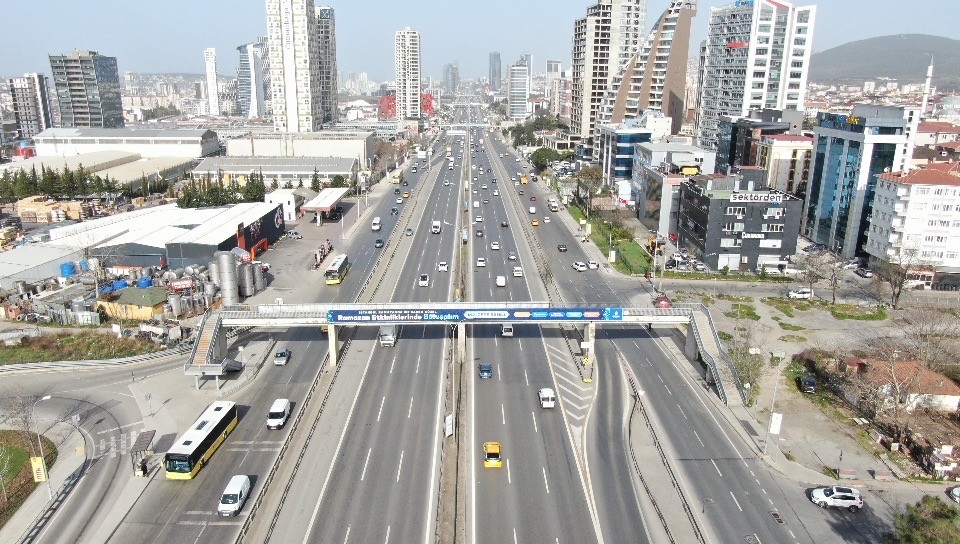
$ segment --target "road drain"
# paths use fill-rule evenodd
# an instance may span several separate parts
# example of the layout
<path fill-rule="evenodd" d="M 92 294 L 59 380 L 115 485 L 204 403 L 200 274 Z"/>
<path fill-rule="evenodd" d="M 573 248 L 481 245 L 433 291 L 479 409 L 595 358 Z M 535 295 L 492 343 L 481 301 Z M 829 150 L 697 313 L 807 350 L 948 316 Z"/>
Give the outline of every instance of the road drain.
<path fill-rule="evenodd" d="M 782 516 L 776 511 L 771 511 L 773 512 L 770 512 L 775 521 L 779 524 L 784 524 L 786 523 Z"/>

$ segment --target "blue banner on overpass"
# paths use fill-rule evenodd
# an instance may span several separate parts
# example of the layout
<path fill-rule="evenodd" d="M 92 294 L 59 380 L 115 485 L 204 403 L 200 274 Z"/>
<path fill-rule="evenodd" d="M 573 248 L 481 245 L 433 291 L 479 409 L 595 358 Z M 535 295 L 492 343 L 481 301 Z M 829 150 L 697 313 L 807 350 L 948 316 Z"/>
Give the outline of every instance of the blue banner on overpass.
<path fill-rule="evenodd" d="M 407 308 L 356 310 L 329 310 L 327 318 L 332 324 L 346 324 L 357 323 L 362 324 L 383 322 L 389 323 L 482 322 L 544 322 L 623 321 L 623 308 L 602 308 L 558 307 L 537 309 L 491 309 L 483 308 L 447 309 L 439 310 Z"/>

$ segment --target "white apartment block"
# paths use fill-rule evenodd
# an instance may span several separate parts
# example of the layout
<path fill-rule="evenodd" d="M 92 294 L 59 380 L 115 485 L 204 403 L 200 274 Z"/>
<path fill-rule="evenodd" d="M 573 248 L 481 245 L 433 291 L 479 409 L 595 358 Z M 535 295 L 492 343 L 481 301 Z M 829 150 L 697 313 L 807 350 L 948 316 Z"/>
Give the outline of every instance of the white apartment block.
<path fill-rule="evenodd" d="M 882 173 L 877 176 L 875 194 L 865 250 L 872 257 L 880 261 L 928 267 L 939 270 L 960 268 L 960 163 L 952 163 L 934 168 L 914 170 L 906 173 Z"/>
<path fill-rule="evenodd" d="M 612 87 L 634 55 L 645 31 L 646 17 L 646 0 L 602 0 L 588 7 L 586 17 L 575 20 L 572 50 L 572 93 L 571 132 L 580 135 L 589 148 L 593 138 L 599 111 L 607 90 Z"/>
<path fill-rule="evenodd" d="M 266 5 L 272 109 L 275 132 L 312 132 L 320 129 L 322 125 L 321 88 L 319 66 L 319 50 L 316 27 L 317 21 L 313 0 L 267 0 Z"/>
<path fill-rule="evenodd" d="M 316 7 L 317 23 L 316 27 L 318 48 L 318 68 L 320 83 L 320 122 L 325 125 L 335 124 L 338 119 L 338 76 L 336 50 L 335 19 L 333 7 L 325 6 Z"/>
<path fill-rule="evenodd" d="M 790 194 L 806 193 L 806 188 L 809 184 L 812 170 L 813 138 L 808 136 L 789 134 L 763 135 L 758 147 L 758 153 L 757 166 L 766 170 L 765 186 Z"/>
<path fill-rule="evenodd" d="M 711 8 L 707 40 L 702 54 L 700 79 L 701 84 L 697 122 L 699 145 L 713 149 L 717 147 L 719 120 L 721 116 L 746 116 L 749 111 L 765 109 L 803 109 L 811 54 L 816 6 L 794 7 L 785 0 L 752 0 L 738 2 L 724 6 Z"/>
<path fill-rule="evenodd" d="M 419 32 L 407 27 L 402 30 L 396 31 L 395 38 L 396 109 L 397 120 L 419 119 L 421 115 L 421 41 Z"/>
<path fill-rule="evenodd" d="M 204 54 L 208 106 L 208 111 L 210 115 L 220 115 L 220 108 L 216 58 L 216 52 L 215 48 L 206 48 Z"/>
<path fill-rule="evenodd" d="M 532 108 L 530 101 L 530 78 L 528 77 L 529 69 L 525 61 L 522 59 L 510 66 L 507 76 L 507 96 L 508 100 L 507 109 L 507 118 L 513 121 L 521 121 L 525 119 L 530 115 Z"/>

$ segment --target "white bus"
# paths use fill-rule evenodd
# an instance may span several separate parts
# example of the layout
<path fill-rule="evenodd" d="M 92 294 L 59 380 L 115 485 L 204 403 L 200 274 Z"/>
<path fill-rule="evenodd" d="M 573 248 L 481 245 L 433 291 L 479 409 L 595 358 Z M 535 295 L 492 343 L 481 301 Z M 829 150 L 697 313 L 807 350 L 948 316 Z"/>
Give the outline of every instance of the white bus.
<path fill-rule="evenodd" d="M 164 464 L 167 479 L 192 479 L 211 457 L 238 423 L 238 415 L 234 401 L 217 401 L 210 405 L 189 429 L 183 433 L 165 455 Z"/>

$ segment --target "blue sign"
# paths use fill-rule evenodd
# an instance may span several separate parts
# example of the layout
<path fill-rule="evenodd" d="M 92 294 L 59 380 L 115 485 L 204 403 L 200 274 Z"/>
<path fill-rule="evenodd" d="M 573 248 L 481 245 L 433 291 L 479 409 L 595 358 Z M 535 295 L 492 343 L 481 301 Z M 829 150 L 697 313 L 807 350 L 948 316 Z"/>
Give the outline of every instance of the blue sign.
<path fill-rule="evenodd" d="M 327 320 L 334 324 L 366 324 L 400 322 L 405 323 L 426 323 L 447 322 L 452 323 L 467 322 L 525 322 L 588 321 L 623 321 L 623 308 L 600 308 L 559 307 L 538 309 L 490 309 L 482 308 L 446 309 L 440 310 L 407 308 L 356 310 L 328 310 Z"/>

